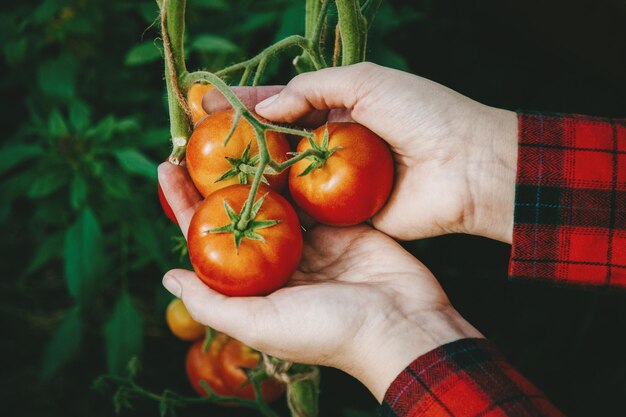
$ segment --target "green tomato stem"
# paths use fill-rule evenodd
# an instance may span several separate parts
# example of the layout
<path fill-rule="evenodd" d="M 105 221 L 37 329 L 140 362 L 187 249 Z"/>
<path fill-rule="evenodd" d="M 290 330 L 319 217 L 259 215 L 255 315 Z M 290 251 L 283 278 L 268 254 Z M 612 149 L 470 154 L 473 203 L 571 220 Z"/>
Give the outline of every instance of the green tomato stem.
<path fill-rule="evenodd" d="M 186 144 L 191 132 L 189 119 L 176 94 L 176 87 L 172 76 L 181 77 L 187 73 L 184 55 L 184 39 L 185 17 L 186 0 L 168 0 L 163 2 L 162 6 L 165 6 L 165 17 L 167 34 L 171 56 L 171 62 L 166 53 L 165 66 L 165 74 L 168 99 L 168 106 L 170 121 L 170 133 L 173 146 L 173 150 L 170 156 L 170 161 L 175 164 L 179 164 L 184 154 L 179 151 L 181 144 Z"/>
<path fill-rule="evenodd" d="M 365 59 L 365 42 L 367 33 L 366 30 L 367 25 L 364 17 L 361 13 L 358 0 L 336 0 L 341 34 L 342 48 L 342 66 L 350 65 L 361 62 Z"/>

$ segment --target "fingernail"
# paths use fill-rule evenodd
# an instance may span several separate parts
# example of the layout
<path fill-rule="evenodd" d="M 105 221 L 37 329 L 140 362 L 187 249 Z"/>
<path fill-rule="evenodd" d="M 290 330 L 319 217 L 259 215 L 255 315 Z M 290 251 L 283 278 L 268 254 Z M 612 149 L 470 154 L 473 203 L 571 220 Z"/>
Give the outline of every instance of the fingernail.
<path fill-rule="evenodd" d="M 279 94 L 275 94 L 275 95 L 269 97 L 262 101 L 258 103 L 256 107 L 259 108 L 263 108 L 268 107 L 278 98 Z"/>
<path fill-rule="evenodd" d="M 182 292 L 182 288 L 180 284 L 172 275 L 167 275 L 167 273 L 164 277 L 162 282 L 164 287 L 173 295 L 177 297 L 178 298 L 180 298 Z"/>

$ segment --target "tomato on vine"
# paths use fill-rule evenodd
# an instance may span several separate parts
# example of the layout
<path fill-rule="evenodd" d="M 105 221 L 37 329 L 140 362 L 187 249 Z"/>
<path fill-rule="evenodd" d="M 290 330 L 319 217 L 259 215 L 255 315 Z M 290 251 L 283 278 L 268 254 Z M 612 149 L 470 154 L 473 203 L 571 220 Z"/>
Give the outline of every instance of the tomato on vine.
<path fill-rule="evenodd" d="M 235 114 L 231 109 L 209 115 L 196 128 L 190 137 L 186 152 L 186 163 L 191 177 L 196 187 L 202 195 L 206 196 L 219 189 L 235 184 L 247 184 L 251 181 L 259 160 L 258 155 L 259 151 L 254 130 L 248 121 L 240 118 L 227 144 L 224 144 L 233 125 Z M 266 137 L 269 153 L 272 159 L 280 163 L 288 159 L 290 147 L 285 136 L 277 132 L 267 132 Z M 287 171 L 277 174 L 269 172 L 264 174 L 264 181 L 272 189 L 279 192 L 286 187 Z"/>
<path fill-rule="evenodd" d="M 207 115 L 202 106 L 202 102 L 203 96 L 214 87 L 210 84 L 206 84 L 194 83 L 189 89 L 187 93 L 187 101 L 189 108 L 191 112 L 192 122 L 195 126 L 201 119 Z"/>
<path fill-rule="evenodd" d="M 314 130 L 314 139 L 303 138 L 300 142 L 296 151 L 301 153 L 311 149 L 316 150 L 314 154 L 297 162 L 292 166 L 289 177 L 289 189 L 296 204 L 317 221 L 326 224 L 340 226 L 354 225 L 367 220 L 382 208 L 389 196 L 392 188 L 394 172 L 393 160 L 390 150 L 383 140 L 364 126 L 356 123 L 329 123 Z"/>
<path fill-rule="evenodd" d="M 188 312 L 183 302 L 179 299 L 173 299 L 169 304 L 166 310 L 166 321 L 170 330 L 175 336 L 184 341 L 195 341 L 204 337 L 205 333 L 205 326 L 195 321 Z"/>
<path fill-rule="evenodd" d="M 261 359 L 260 353 L 234 339 L 222 333 L 218 333 L 213 339 L 205 352 L 203 352 L 203 341 L 198 341 L 191 346 L 186 357 L 186 374 L 193 388 L 202 396 L 209 395 L 199 381 L 204 381 L 214 393 L 223 396 L 236 397 L 251 400 L 255 399 L 254 387 L 249 381 L 245 370 L 251 370 L 258 367 Z M 261 390 L 264 402 L 270 402 L 278 398 L 284 391 L 284 384 L 269 378 L 261 383 Z"/>
<path fill-rule="evenodd" d="M 196 273 L 205 284 L 217 291 L 230 296 L 248 296 L 268 294 L 281 287 L 291 276 L 299 264 L 303 243 L 299 220 L 293 208 L 282 196 L 262 186 L 256 194 L 255 201 L 250 209 L 247 220 L 245 214 L 251 187 L 246 185 L 232 185 L 212 193 L 202 202 L 191 220 L 188 236 L 188 244 L 190 259 Z"/>

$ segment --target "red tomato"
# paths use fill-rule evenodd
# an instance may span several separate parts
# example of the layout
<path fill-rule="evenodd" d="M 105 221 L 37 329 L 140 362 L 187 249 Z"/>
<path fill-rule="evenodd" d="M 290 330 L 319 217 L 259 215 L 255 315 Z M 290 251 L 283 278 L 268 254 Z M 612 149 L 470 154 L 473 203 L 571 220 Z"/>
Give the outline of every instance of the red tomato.
<path fill-rule="evenodd" d="M 180 339 L 186 341 L 193 341 L 201 339 L 205 334 L 205 327 L 201 324 L 193 320 L 182 301 L 179 299 L 175 299 L 171 301 L 166 310 L 166 321 L 171 332 Z"/>
<path fill-rule="evenodd" d="M 242 164 L 252 166 L 257 166 L 249 160 L 258 155 L 258 146 L 253 128 L 245 119 L 241 118 L 228 144 L 224 147 L 224 142 L 232 126 L 234 118 L 234 111 L 229 110 L 211 114 L 198 125 L 190 137 L 186 153 L 186 162 L 189 173 L 196 187 L 202 195 L 206 196 L 219 189 L 235 184 L 252 182 L 252 176 L 244 174 L 234 175 L 227 179 L 215 182 L 228 171 Z M 272 159 L 280 163 L 288 159 L 290 150 L 289 143 L 284 135 L 277 132 L 267 132 L 266 137 L 268 149 Z M 276 175 L 266 174 L 266 179 L 273 190 L 279 192 L 285 188 L 287 179 L 287 169 L 281 173 Z M 247 145 L 250 145 L 248 157 L 243 158 Z"/>
<path fill-rule="evenodd" d="M 165 197 L 162 189 L 160 185 L 158 185 L 158 195 L 161 206 L 163 210 L 167 216 L 171 221 L 177 225 L 178 225 L 178 223 L 175 215 L 173 211 Z"/>
<path fill-rule="evenodd" d="M 328 149 L 337 148 L 323 165 L 305 175 L 300 176 L 313 161 L 309 159 L 301 160 L 292 166 L 289 177 L 289 186 L 291 194 L 296 204 L 317 221 L 328 225 L 345 226 L 357 224 L 368 219 L 381 209 L 389 197 L 393 183 L 394 169 L 392 155 L 386 143 L 379 137 L 368 129 L 356 123 L 329 123 L 314 131 L 316 143 L 321 147 L 326 127 L 329 134 Z M 311 147 L 307 138 L 302 138 L 296 151 L 303 152 Z"/>
<path fill-rule="evenodd" d="M 202 352 L 202 341 L 195 342 L 189 349 L 186 360 L 186 372 L 189 380 L 194 389 L 202 396 L 208 395 L 198 381 L 204 380 L 216 394 L 224 396 L 232 396 L 252 400 L 256 399 L 253 387 L 243 369 L 253 369 L 257 367 L 261 358 L 259 353 L 238 341 L 223 334 L 219 333 L 212 342 L 206 353 Z M 261 392 L 265 402 L 270 402 L 278 398 L 284 391 L 284 385 L 276 380 L 267 380 L 261 383 Z"/>
<path fill-rule="evenodd" d="M 200 121 L 203 117 L 207 115 L 202 106 L 202 102 L 203 96 L 214 87 L 210 84 L 204 84 L 196 83 L 191 86 L 187 93 L 187 100 L 189 108 L 191 112 L 192 117 L 192 121 L 194 125 Z"/>
<path fill-rule="evenodd" d="M 232 296 L 248 296 L 268 294 L 281 287 L 291 276 L 299 264 L 303 244 L 299 221 L 294 210 L 283 197 L 265 187 L 261 187 L 257 193 L 255 201 L 266 195 L 265 199 L 254 220 L 259 221 L 276 220 L 277 224 L 254 230 L 263 240 L 243 238 L 237 250 L 233 232 L 211 233 L 210 231 L 233 223 L 225 210 L 225 201 L 236 213 L 240 213 L 250 191 L 250 185 L 233 185 L 210 194 L 200 205 L 191 221 L 188 236 L 188 245 L 190 258 L 197 275 L 210 287 L 224 294 Z"/>

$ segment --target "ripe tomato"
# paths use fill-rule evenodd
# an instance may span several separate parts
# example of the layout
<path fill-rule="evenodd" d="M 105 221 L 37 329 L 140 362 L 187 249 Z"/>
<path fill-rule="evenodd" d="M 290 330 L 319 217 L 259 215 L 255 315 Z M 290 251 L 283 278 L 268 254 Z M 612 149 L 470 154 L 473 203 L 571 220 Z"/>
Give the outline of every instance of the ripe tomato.
<path fill-rule="evenodd" d="M 202 396 L 208 395 L 198 381 L 204 380 L 216 394 L 224 396 L 232 396 L 252 400 L 256 399 L 252 384 L 247 382 L 247 376 L 244 369 L 253 369 L 257 367 L 261 358 L 259 353 L 238 341 L 220 333 L 213 339 L 206 353 L 202 351 L 203 341 L 198 341 L 191 346 L 186 357 L 186 372 L 189 380 L 194 389 Z M 284 385 L 276 380 L 267 380 L 261 383 L 261 392 L 265 402 L 270 402 L 278 398 L 284 390 Z"/>
<path fill-rule="evenodd" d="M 256 203 L 267 193 L 264 201 L 250 226 L 254 227 L 259 222 L 274 220 L 277 224 L 257 228 L 251 232 L 246 232 L 251 238 L 243 237 L 237 250 L 234 232 L 216 233 L 211 231 L 233 223 L 225 208 L 226 202 L 235 213 L 240 213 L 250 191 L 250 185 L 233 185 L 210 194 L 201 204 L 191 220 L 188 236 L 188 245 L 190 258 L 196 273 L 205 284 L 217 291 L 230 296 L 247 296 L 268 294 L 282 286 L 291 276 L 298 265 L 301 256 L 303 242 L 298 219 L 294 210 L 283 197 L 265 187 L 260 187 L 255 199 Z M 242 232 L 237 232 L 241 236 Z"/>
<path fill-rule="evenodd" d="M 202 106 L 202 98 L 207 92 L 214 87 L 210 84 L 204 84 L 196 83 L 191 86 L 187 93 L 187 99 L 188 105 L 190 109 L 192 117 L 192 121 L 194 125 L 198 123 L 203 117 L 207 115 Z"/>
<path fill-rule="evenodd" d="M 229 110 L 211 114 L 198 125 L 190 137 L 186 153 L 187 168 L 196 187 L 202 195 L 206 196 L 219 189 L 235 184 L 251 182 L 252 176 L 237 172 L 237 167 L 242 164 L 253 167 L 256 163 L 253 158 L 258 155 L 258 148 L 254 131 L 250 124 L 242 118 L 238 123 L 233 135 L 226 146 L 223 145 L 233 123 L 234 115 L 233 110 Z M 286 160 L 290 151 L 289 143 L 284 135 L 277 132 L 267 132 L 266 137 L 269 152 L 272 158 L 279 163 Z M 285 188 L 287 177 L 287 170 L 277 175 L 266 174 L 266 179 L 273 190 L 280 192 Z M 230 178 L 215 182 L 231 169 L 235 169 Z M 250 146 L 248 155 L 245 155 L 248 144 Z"/>
<path fill-rule="evenodd" d="M 205 327 L 201 324 L 193 320 L 182 301 L 179 299 L 174 299 L 169 304 L 166 310 L 166 321 L 171 332 L 180 339 L 186 341 L 194 341 L 203 338 L 205 334 Z"/>
<path fill-rule="evenodd" d="M 370 218 L 382 208 L 389 196 L 393 182 L 393 160 L 390 150 L 383 140 L 364 126 L 354 123 L 330 123 L 314 130 L 316 144 L 322 147 L 325 131 L 328 127 L 328 149 L 334 151 L 320 167 L 300 176 L 311 164 L 316 162 L 314 158 L 301 160 L 292 166 L 289 177 L 289 186 L 291 194 L 296 204 L 312 217 L 321 223 L 339 226 L 346 226 L 360 223 Z M 305 137 L 299 143 L 297 151 L 302 152 L 312 147 Z"/>
<path fill-rule="evenodd" d="M 178 225 L 178 223 L 174 213 L 168 202 L 165 197 L 162 189 L 160 185 L 158 185 L 158 195 L 161 206 L 163 210 L 167 216 L 174 224 Z"/>

